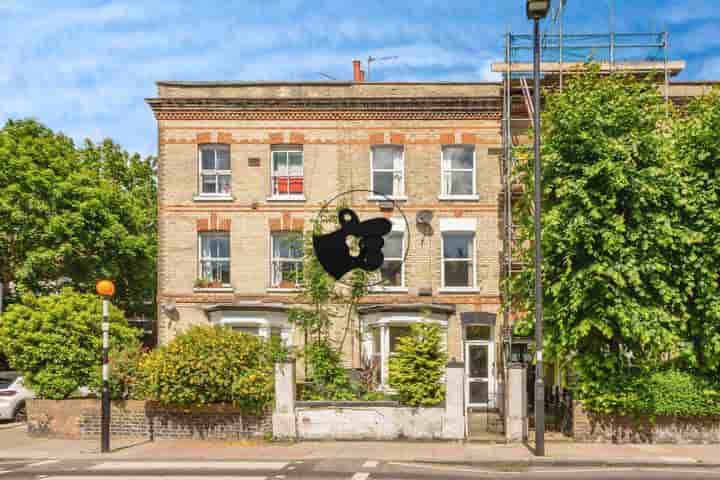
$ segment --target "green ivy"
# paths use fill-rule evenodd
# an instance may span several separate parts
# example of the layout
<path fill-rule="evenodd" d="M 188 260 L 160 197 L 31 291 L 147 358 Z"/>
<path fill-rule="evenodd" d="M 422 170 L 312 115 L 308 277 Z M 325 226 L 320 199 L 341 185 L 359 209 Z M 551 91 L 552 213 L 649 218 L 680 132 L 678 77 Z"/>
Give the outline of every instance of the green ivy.
<path fill-rule="evenodd" d="M 577 376 L 576 388 L 586 403 L 602 411 L 705 412 L 705 408 L 689 398 L 665 404 L 658 393 L 669 369 L 700 378 L 720 378 L 720 91 L 693 101 L 686 111 L 679 112 L 665 102 L 654 81 L 616 74 L 603 77 L 595 67 L 570 79 L 562 91 L 548 94 L 542 121 L 542 230 L 545 337 L 545 351 L 549 358 L 570 359 Z M 514 248 L 528 268 L 513 277 L 509 285 L 515 312 L 526 312 L 516 327 L 522 333 L 534 328 L 533 249 L 534 180 L 531 151 L 518 147 L 516 178 L 526 186 L 513 211 L 518 235 Z"/>
<path fill-rule="evenodd" d="M 442 402 L 445 397 L 445 389 L 442 380 L 447 359 L 446 355 L 442 347 L 442 338 L 440 327 L 434 324 L 424 323 L 416 323 L 411 325 L 409 335 L 400 338 L 395 352 L 389 362 L 389 385 L 396 390 L 398 399 L 404 404 L 415 407 L 426 406 L 434 406 Z"/>
<path fill-rule="evenodd" d="M 601 383 L 584 383 L 581 393 L 583 403 L 586 409 L 598 413 L 627 415 L 658 416 L 703 417 L 720 415 L 720 383 L 692 373 L 670 369 L 647 375 L 630 374 L 611 382 Z"/>

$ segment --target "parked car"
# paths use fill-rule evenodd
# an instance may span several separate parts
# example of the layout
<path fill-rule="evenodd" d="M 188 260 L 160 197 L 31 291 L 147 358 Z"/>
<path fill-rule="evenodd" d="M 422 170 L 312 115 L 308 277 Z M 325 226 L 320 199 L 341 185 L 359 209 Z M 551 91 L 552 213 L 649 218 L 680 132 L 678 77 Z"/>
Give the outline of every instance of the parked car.
<path fill-rule="evenodd" d="M 22 383 L 22 377 L 18 377 L 6 388 L 0 388 L 0 420 L 9 420 L 18 422 L 26 420 L 26 400 L 34 398 L 34 393 L 30 390 L 24 387 Z"/>

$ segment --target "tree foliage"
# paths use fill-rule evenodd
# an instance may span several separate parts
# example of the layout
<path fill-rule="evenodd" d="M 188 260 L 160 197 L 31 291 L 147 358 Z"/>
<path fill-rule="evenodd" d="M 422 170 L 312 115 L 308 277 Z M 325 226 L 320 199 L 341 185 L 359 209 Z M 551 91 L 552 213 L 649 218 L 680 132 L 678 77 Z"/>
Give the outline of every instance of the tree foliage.
<path fill-rule="evenodd" d="M 283 354 L 279 343 L 252 335 L 233 331 L 227 327 L 196 326 L 177 336 L 168 344 L 154 350 L 142 358 L 138 370 L 136 397 L 173 405 L 199 405 L 222 402 L 233 403 L 248 412 L 259 412 L 266 409 L 274 397 L 274 364 Z"/>
<path fill-rule="evenodd" d="M 720 356 L 718 285 L 720 250 L 717 170 L 720 160 L 720 105 L 717 94 L 697 101 L 682 115 L 667 106 L 653 83 L 619 75 L 602 77 L 593 69 L 571 80 L 563 91 L 548 96 L 542 124 L 543 197 L 542 224 L 543 277 L 546 327 L 545 349 L 557 359 L 572 358 L 572 366 L 579 375 L 578 392 L 585 397 L 619 379 L 651 374 L 670 361 L 695 369 L 699 375 L 717 376 Z M 511 286 L 516 311 L 533 312 L 533 178 L 531 160 L 519 163 L 518 176 L 526 191 L 515 212 L 519 235 L 515 249 L 520 249 L 527 268 L 512 279 Z M 527 330 L 534 324 L 530 313 L 521 322 L 519 330 Z M 527 150 L 519 155 L 530 160 Z"/>
<path fill-rule="evenodd" d="M 91 291 L 99 278 L 111 278 L 116 282 L 118 302 L 126 309 L 137 309 L 154 296 L 156 241 L 156 226 L 154 160 L 131 155 L 109 140 L 97 145 L 88 141 L 78 149 L 67 136 L 54 132 L 33 120 L 9 120 L 0 132 L 0 278 L 5 285 L 13 283 L 19 293 L 33 293 L 37 295 L 59 291 L 62 286 L 68 284 L 78 291 Z"/>
<path fill-rule="evenodd" d="M 345 206 L 339 206 L 335 209 L 328 209 L 313 220 L 310 235 L 306 235 L 303 260 L 303 271 L 300 280 L 300 291 L 296 299 L 298 306 L 289 310 L 288 321 L 298 326 L 304 335 L 303 355 L 305 362 L 305 374 L 311 383 L 304 391 L 305 399 L 347 400 L 352 398 L 356 389 L 352 386 L 347 371 L 343 368 L 341 356 L 346 340 L 360 335 L 355 320 L 359 301 L 367 292 L 368 274 L 358 268 L 347 275 L 349 281 L 345 284 L 336 281 L 324 269 L 315 255 L 313 245 L 313 236 L 322 234 L 339 227 L 337 214 Z M 343 321 L 340 338 L 333 338 L 331 330 L 334 321 Z"/>
<path fill-rule="evenodd" d="M 410 334 L 400 338 L 394 355 L 389 358 L 389 385 L 396 390 L 398 398 L 403 404 L 415 407 L 425 407 L 434 406 L 442 402 L 445 396 L 445 387 L 442 379 L 447 359 L 442 343 L 441 329 L 438 325 L 427 323 L 413 323 L 410 328 Z"/>
<path fill-rule="evenodd" d="M 61 293 L 39 297 L 29 296 L 23 299 L 23 303 L 11 305 L 3 315 L 0 324 L 0 345 L 12 368 L 19 370 L 23 374 L 25 383 L 41 398 L 64 399 L 76 392 L 79 387 L 88 386 L 102 361 L 101 302 L 97 295 L 76 293 L 66 288 Z M 111 305 L 110 310 L 110 345 L 114 350 L 126 345 L 137 344 L 138 331 L 128 325 L 121 311 Z"/>

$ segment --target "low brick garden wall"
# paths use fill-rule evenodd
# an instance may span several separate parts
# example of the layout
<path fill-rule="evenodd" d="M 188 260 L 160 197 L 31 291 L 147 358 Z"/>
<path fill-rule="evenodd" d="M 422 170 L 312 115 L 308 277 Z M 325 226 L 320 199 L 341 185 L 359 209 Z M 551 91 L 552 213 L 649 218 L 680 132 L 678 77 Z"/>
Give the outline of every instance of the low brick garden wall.
<path fill-rule="evenodd" d="M 575 440 L 583 442 L 616 443 L 660 443 L 683 444 L 699 444 L 720 443 L 720 416 L 704 418 L 656 417 L 652 423 L 649 418 L 623 416 L 601 415 L 585 411 L 580 403 L 576 402 L 573 412 L 573 431 Z"/>
<path fill-rule="evenodd" d="M 236 407 L 226 404 L 192 407 L 169 407 L 152 402 L 138 401 L 112 402 L 110 431 L 112 436 L 135 437 L 151 439 L 179 438 L 233 440 L 252 438 L 261 438 L 272 433 L 272 415 L 246 416 Z M 100 401 L 95 399 L 59 400 L 32 400 L 27 403 L 28 419 L 28 433 L 33 436 L 69 438 L 96 438 L 100 436 L 101 410 Z"/>

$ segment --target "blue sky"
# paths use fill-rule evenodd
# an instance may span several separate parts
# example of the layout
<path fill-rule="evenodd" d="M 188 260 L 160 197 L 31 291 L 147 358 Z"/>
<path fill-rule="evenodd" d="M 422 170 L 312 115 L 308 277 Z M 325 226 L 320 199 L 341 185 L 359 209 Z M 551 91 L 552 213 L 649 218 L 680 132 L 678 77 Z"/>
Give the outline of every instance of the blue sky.
<path fill-rule="evenodd" d="M 399 56 L 397 60 L 373 65 L 373 80 L 434 80 L 471 81 L 496 80 L 488 65 L 503 56 L 503 35 L 506 31 L 527 32 L 530 27 L 524 16 L 524 0 L 444 0 L 324 1 L 320 0 L 200 1 L 157 0 L 101 2 L 95 1 L 78 2 L 54 0 L 0 0 L 0 120 L 31 116 L 79 141 L 87 137 L 96 141 L 109 136 L 128 149 L 145 155 L 156 152 L 156 132 L 153 117 L 143 98 L 155 95 L 155 80 L 322 80 L 321 72 L 339 79 L 350 79 L 352 59 L 373 56 Z M 679 79 L 720 79 L 720 0 L 614 0 L 614 26 L 616 31 L 670 31 L 671 58 L 685 59 L 689 66 Z M 608 31 L 610 0 L 568 0 L 565 18 L 566 31 L 573 33 L 604 33 Z"/>

